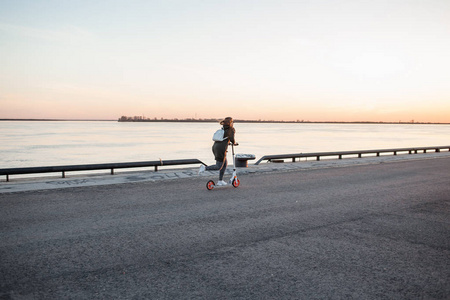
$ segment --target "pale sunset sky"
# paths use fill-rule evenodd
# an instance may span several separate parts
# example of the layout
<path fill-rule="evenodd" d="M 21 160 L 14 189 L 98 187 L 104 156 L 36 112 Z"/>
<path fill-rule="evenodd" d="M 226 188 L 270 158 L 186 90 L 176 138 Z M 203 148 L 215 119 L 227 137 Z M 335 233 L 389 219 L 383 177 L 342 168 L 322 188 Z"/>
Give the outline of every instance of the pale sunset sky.
<path fill-rule="evenodd" d="M 331 121 L 383 121 L 450 122 L 450 0 L 259 0 L 219 0 L 99 0 L 45 1 L 0 0 L 0 118 L 116 119 L 122 116 L 144 115 L 151 118 L 221 118 L 227 116 L 243 119 Z"/>

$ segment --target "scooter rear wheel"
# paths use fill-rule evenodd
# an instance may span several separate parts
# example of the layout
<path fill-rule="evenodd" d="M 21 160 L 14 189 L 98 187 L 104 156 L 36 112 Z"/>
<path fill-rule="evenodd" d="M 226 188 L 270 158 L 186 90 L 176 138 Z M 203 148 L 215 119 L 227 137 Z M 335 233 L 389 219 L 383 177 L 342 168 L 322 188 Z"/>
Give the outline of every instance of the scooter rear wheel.
<path fill-rule="evenodd" d="M 206 185 L 206 187 L 208 190 L 212 190 L 215 186 L 215 184 L 213 180 L 209 180 Z"/>
<path fill-rule="evenodd" d="M 240 184 L 240 180 L 236 178 L 237 179 L 234 179 L 232 183 L 233 187 L 237 188 L 237 186 L 238 188 Z"/>

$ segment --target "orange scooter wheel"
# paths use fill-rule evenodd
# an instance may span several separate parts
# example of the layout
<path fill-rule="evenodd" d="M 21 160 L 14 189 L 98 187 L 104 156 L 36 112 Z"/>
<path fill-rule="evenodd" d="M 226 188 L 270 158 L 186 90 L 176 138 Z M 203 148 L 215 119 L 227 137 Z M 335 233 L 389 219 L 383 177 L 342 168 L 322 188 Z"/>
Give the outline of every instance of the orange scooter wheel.
<path fill-rule="evenodd" d="M 212 190 L 215 186 L 215 184 L 213 180 L 209 180 L 206 185 L 206 187 L 208 190 Z"/>
<path fill-rule="evenodd" d="M 238 186 L 239 188 L 240 183 L 239 179 L 235 178 L 237 179 L 234 179 L 232 183 L 233 187 L 237 188 Z"/>

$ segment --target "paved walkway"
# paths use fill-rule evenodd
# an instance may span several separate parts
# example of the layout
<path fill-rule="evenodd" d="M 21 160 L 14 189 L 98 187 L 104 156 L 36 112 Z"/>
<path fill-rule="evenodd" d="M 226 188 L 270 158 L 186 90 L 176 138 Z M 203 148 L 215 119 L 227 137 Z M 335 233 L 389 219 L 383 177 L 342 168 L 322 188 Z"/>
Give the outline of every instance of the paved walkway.
<path fill-rule="evenodd" d="M 0 182 L 0 194 L 5 193 L 66 188 L 129 183 L 138 182 L 149 182 L 160 181 L 198 177 L 205 177 L 205 181 L 210 178 L 216 181 L 218 172 L 216 171 L 208 171 L 198 176 L 198 168 L 168 169 L 161 167 L 159 172 L 149 171 L 124 171 L 116 170 L 116 175 L 103 175 L 99 174 L 95 175 L 82 175 L 78 172 L 66 173 L 67 178 L 49 177 L 19 178 L 16 176 L 11 176 L 10 182 L 4 181 Z M 370 164 L 374 164 L 423 159 L 431 159 L 450 156 L 450 152 L 442 152 L 438 153 L 390 155 L 375 157 L 351 158 L 339 159 L 324 159 L 318 162 L 312 158 L 308 161 L 297 162 L 293 163 L 263 163 L 257 166 L 249 164 L 249 168 L 238 168 L 238 174 L 245 174 L 275 172 L 284 172 L 298 170 L 352 166 Z M 227 170 L 227 176 L 231 175 L 232 169 L 230 165 Z"/>

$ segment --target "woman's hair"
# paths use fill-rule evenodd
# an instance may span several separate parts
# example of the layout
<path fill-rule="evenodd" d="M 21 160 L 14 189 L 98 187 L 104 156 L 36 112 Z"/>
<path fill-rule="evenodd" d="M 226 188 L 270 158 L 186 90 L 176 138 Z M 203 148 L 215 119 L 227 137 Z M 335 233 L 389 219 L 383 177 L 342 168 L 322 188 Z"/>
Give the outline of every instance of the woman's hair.
<path fill-rule="evenodd" d="M 227 117 L 219 123 L 222 125 L 229 126 L 231 126 L 231 124 L 233 121 L 234 120 L 230 117 Z"/>

